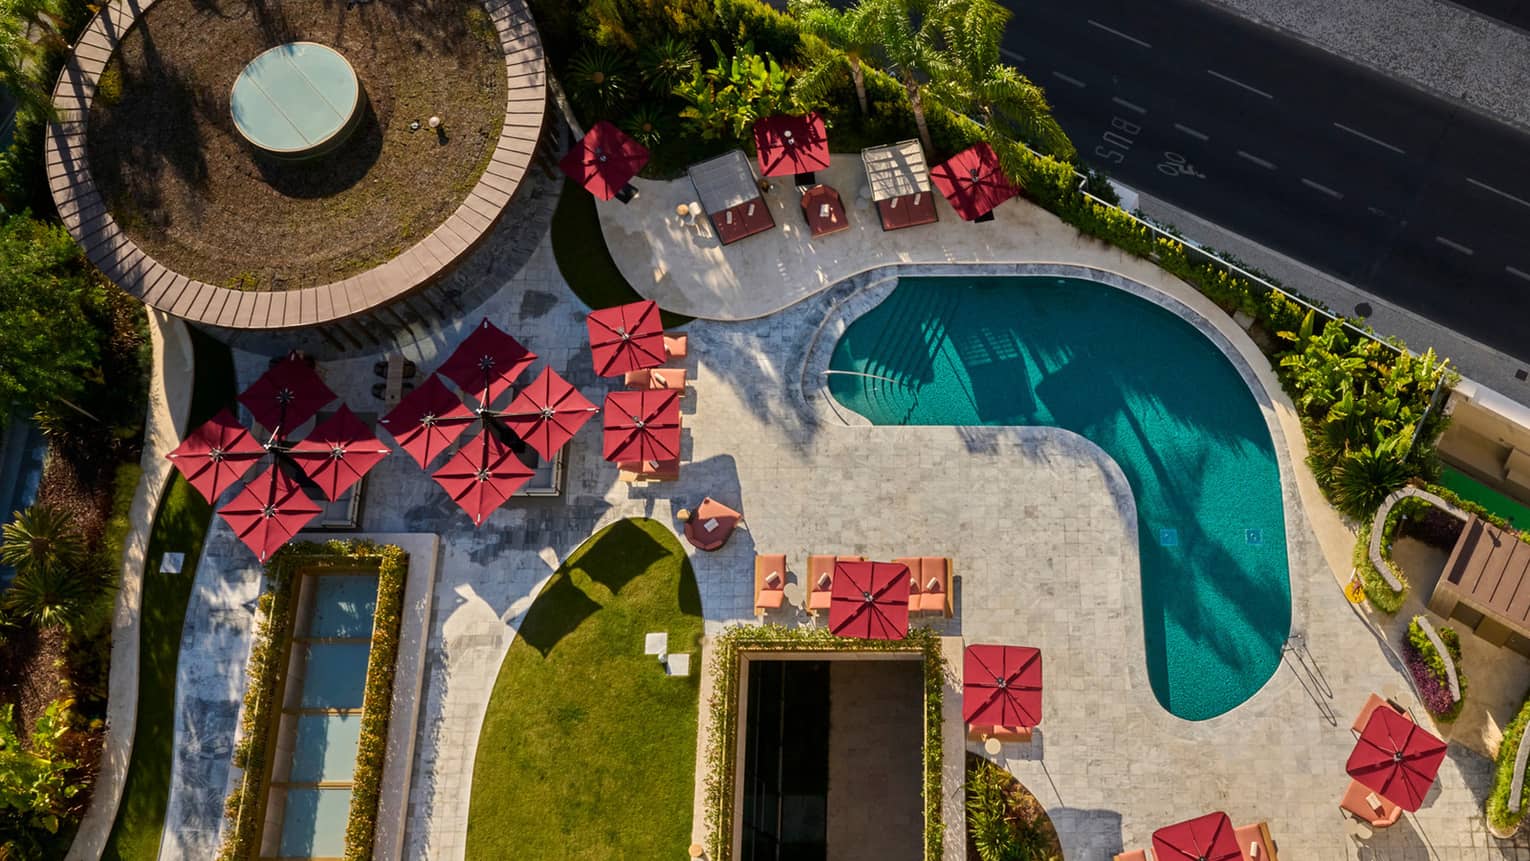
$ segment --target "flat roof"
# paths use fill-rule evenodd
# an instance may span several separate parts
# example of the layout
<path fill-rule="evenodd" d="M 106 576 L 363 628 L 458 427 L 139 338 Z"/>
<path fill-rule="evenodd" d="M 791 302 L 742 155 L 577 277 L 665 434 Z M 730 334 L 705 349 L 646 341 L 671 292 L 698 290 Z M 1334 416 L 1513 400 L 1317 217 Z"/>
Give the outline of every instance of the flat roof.
<path fill-rule="evenodd" d="M 866 148 L 862 152 L 862 159 L 870 186 L 872 201 L 880 201 L 930 191 L 931 185 L 929 173 L 923 150 L 918 140 L 910 139 L 890 145 Z"/>
<path fill-rule="evenodd" d="M 693 165 L 688 170 L 688 174 L 696 190 L 700 202 L 707 213 L 719 213 L 748 202 L 760 198 L 761 194 L 749 160 L 742 150 L 736 149 L 713 158 Z"/>
<path fill-rule="evenodd" d="M 1447 563 L 1443 577 L 1459 591 L 1460 599 L 1486 614 L 1524 634 L 1530 635 L 1530 545 L 1511 532 L 1490 524 L 1473 514 L 1469 518 Z"/>

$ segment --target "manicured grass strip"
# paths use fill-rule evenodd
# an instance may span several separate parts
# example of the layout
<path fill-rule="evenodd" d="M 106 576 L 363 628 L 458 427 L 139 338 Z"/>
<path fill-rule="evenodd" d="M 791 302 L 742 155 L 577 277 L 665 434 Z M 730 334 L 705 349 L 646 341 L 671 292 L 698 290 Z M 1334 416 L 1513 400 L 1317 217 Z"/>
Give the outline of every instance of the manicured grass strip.
<path fill-rule="evenodd" d="M 1506 519 L 1518 530 L 1530 530 L 1530 507 L 1523 504 L 1489 487 L 1454 469 L 1447 467 L 1442 470 L 1440 484 L 1452 491 L 1463 499 L 1477 503 L 1489 511 Z"/>
<path fill-rule="evenodd" d="M 173 748 L 174 688 L 184 618 L 202 546 L 213 509 L 178 473 L 171 480 L 157 512 L 146 555 L 139 637 L 140 645 L 138 708 L 132 758 L 113 830 L 102 857 L 104 861 L 152 861 L 158 854 L 169 787 Z M 196 373 L 188 429 L 209 418 L 234 397 L 234 378 L 231 354 L 225 346 L 192 329 Z M 166 551 L 186 553 L 181 573 L 159 573 L 161 558 Z"/>
<path fill-rule="evenodd" d="M 698 703 L 699 641 L 703 629 L 699 593 L 692 568 L 673 532 L 654 520 L 636 519 L 613 523 L 586 542 L 558 569 L 531 606 L 505 659 L 490 698 L 474 764 L 466 858 L 653 859 L 685 857 L 692 821 Z M 643 654 L 645 632 L 667 631 L 671 653 L 692 652 L 692 676 L 667 678 L 655 657 Z"/>
<path fill-rule="evenodd" d="M 571 180 L 566 180 L 552 219 L 551 236 L 554 254 L 561 273 L 577 297 L 593 310 L 639 301 L 643 298 L 625 279 L 614 262 L 606 245 L 596 212 L 595 197 Z M 694 318 L 664 311 L 661 316 L 665 328 L 682 325 Z"/>

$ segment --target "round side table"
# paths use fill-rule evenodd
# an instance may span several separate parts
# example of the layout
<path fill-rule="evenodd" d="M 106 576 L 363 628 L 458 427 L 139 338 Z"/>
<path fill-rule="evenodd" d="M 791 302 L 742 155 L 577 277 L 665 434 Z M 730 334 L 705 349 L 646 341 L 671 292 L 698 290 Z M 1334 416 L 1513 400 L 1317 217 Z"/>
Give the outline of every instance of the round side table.
<path fill-rule="evenodd" d="M 984 749 L 987 754 L 991 756 L 996 757 L 1001 754 L 1003 749 L 1002 742 L 998 739 L 994 737 L 989 737 L 984 742 Z"/>

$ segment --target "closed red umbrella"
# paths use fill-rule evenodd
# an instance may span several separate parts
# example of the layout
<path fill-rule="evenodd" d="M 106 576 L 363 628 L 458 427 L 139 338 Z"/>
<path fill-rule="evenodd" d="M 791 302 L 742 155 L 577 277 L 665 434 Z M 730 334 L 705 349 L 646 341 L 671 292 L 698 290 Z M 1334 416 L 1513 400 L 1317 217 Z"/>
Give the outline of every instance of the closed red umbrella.
<path fill-rule="evenodd" d="M 486 518 L 534 475 L 533 470 L 523 464 L 512 450 L 493 436 L 487 426 L 476 439 L 468 442 L 432 476 L 471 518 L 476 526 L 481 526 Z"/>
<path fill-rule="evenodd" d="M 672 390 L 613 391 L 607 395 L 604 410 L 604 459 L 614 462 L 651 461 L 669 461 L 679 458 L 680 440 L 680 414 L 678 393 Z"/>
<path fill-rule="evenodd" d="M 238 397 L 239 402 L 248 408 L 255 421 L 272 432 L 286 432 L 306 421 L 337 397 L 308 363 L 294 352 L 274 365 Z"/>
<path fill-rule="evenodd" d="M 560 167 L 565 173 L 601 200 L 611 200 L 639 173 L 649 160 L 649 151 L 608 121 L 603 120 L 594 124 L 587 134 L 560 160 Z"/>
<path fill-rule="evenodd" d="M 187 436 L 179 446 L 167 455 L 173 465 L 197 491 L 211 504 L 230 486 L 244 476 L 255 462 L 266 453 L 264 449 L 226 408 Z"/>
<path fill-rule="evenodd" d="M 1156 861 L 1245 861 L 1229 817 L 1224 812 L 1215 812 L 1159 829 L 1153 833 L 1152 844 Z"/>
<path fill-rule="evenodd" d="M 247 484 L 239 494 L 219 511 L 241 540 L 254 551 L 261 562 L 266 562 L 272 554 L 293 537 L 322 511 L 304 492 L 298 483 L 273 465 L 268 471 Z"/>
<path fill-rule="evenodd" d="M 561 376 L 548 367 L 513 400 L 502 416 L 503 423 L 547 460 L 552 460 L 557 452 L 597 412 L 597 407 Z"/>
<path fill-rule="evenodd" d="M 453 381 L 466 393 L 478 399 L 482 408 L 490 408 L 495 400 L 510 388 L 516 378 L 535 361 L 536 356 L 511 336 L 484 318 L 471 334 L 463 340 L 446 361 L 437 369 L 437 373 Z"/>
<path fill-rule="evenodd" d="M 1435 779 L 1447 752 L 1444 742 L 1406 717 L 1389 708 L 1377 708 L 1372 712 L 1346 764 L 1346 771 L 1354 779 L 1405 810 L 1412 812 L 1418 810 Z"/>
<path fill-rule="evenodd" d="M 1041 720 L 1042 663 L 1040 651 L 1031 647 L 998 645 L 972 645 L 965 648 L 963 666 L 963 718 L 970 725 L 1037 727 Z"/>
<path fill-rule="evenodd" d="M 803 116 L 776 115 L 759 120 L 754 124 L 753 131 L 761 174 L 767 176 L 811 173 L 829 168 L 830 156 L 825 124 L 821 116 L 813 111 Z"/>
<path fill-rule="evenodd" d="M 595 369 L 600 376 L 612 376 L 624 374 L 630 371 L 660 366 L 665 360 L 662 324 L 658 307 L 654 302 L 646 300 L 592 311 L 586 321 Z"/>
<path fill-rule="evenodd" d="M 832 580 L 829 625 L 831 632 L 837 636 L 870 639 L 904 639 L 908 629 L 908 598 L 910 590 L 910 572 L 906 565 L 897 563 L 836 561 L 834 576 Z"/>
<path fill-rule="evenodd" d="M 475 418 L 474 413 L 433 374 L 413 391 L 404 397 L 395 408 L 380 420 L 379 424 L 390 432 L 405 452 L 424 468 L 443 450 L 456 440 Z"/>
<path fill-rule="evenodd" d="M 988 143 L 979 143 L 929 170 L 932 181 L 963 219 L 971 221 L 985 216 L 1001 203 L 1019 194 L 1019 189 L 1003 174 L 997 155 Z"/>
<path fill-rule="evenodd" d="M 305 474 L 318 485 L 328 500 L 335 501 L 391 451 L 343 404 L 332 417 L 318 424 L 305 439 L 294 444 L 288 452 Z"/>

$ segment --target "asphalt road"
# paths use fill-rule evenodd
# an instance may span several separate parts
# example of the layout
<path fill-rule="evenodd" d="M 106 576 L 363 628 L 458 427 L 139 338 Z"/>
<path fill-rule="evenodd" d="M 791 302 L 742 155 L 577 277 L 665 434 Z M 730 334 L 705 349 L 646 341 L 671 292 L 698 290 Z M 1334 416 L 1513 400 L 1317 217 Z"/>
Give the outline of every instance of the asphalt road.
<path fill-rule="evenodd" d="M 1016 13 L 1005 38 L 1007 58 L 1046 90 L 1058 118 L 1085 160 L 1130 185 L 1520 359 L 1530 363 L 1530 137 L 1502 124 L 1194 0 L 1001 0 Z"/>
<path fill-rule="evenodd" d="M 1475 11 L 1482 15 L 1519 28 L 1530 30 L 1530 0 L 1452 0 L 1455 4 Z"/>

